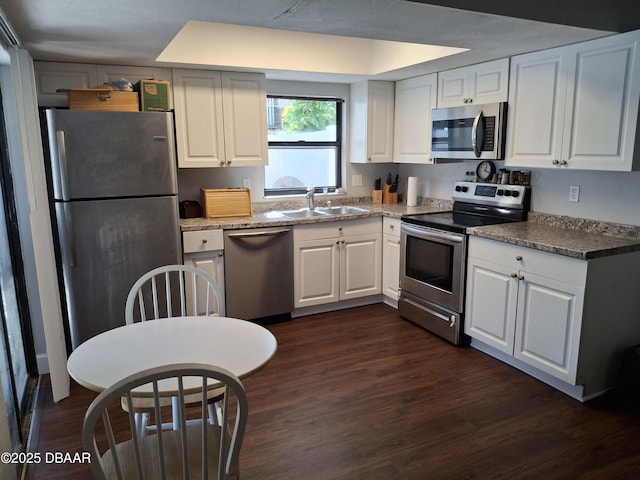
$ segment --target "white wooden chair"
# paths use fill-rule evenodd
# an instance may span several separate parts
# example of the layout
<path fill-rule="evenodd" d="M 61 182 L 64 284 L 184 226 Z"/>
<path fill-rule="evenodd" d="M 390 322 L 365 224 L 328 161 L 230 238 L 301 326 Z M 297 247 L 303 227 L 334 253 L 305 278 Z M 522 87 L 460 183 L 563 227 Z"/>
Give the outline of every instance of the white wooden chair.
<path fill-rule="evenodd" d="M 128 295 L 125 308 L 125 320 L 127 324 L 154 319 L 191 315 L 225 315 L 223 296 L 215 280 L 204 271 L 191 266 L 183 265 L 166 265 L 154 269 L 141 276 L 132 287 Z"/>
<path fill-rule="evenodd" d="M 154 269 L 141 276 L 133 285 L 128 295 L 125 308 L 125 324 L 156 319 L 190 315 L 221 316 L 225 315 L 223 296 L 214 279 L 207 273 L 194 267 L 185 265 L 166 265 Z M 140 434 L 144 435 L 147 430 L 156 428 L 148 425 L 149 413 L 152 406 L 147 400 L 137 398 L 133 403 Z M 222 390 L 209 391 L 209 420 L 214 425 L 220 417 L 220 402 L 222 395 Z M 178 429 L 177 420 L 174 416 L 172 428 Z M 122 407 L 125 411 L 128 407 L 123 397 Z M 170 399 L 163 399 L 162 402 L 167 403 Z M 191 400 L 188 395 L 185 400 Z M 170 427 L 167 423 L 164 428 Z M 176 408 L 174 397 L 173 402 Z"/>
<path fill-rule="evenodd" d="M 118 382 L 99 394 L 89 407 L 85 416 L 83 428 L 83 449 L 91 454 L 91 468 L 95 479 L 142 479 L 155 480 L 178 479 L 229 480 L 238 478 L 239 455 L 247 422 L 248 402 L 245 390 L 240 380 L 232 373 L 224 369 L 210 365 L 196 364 L 178 364 L 158 367 L 134 374 Z M 155 434 L 141 436 L 135 424 L 132 390 L 148 384 L 153 386 L 149 389 L 155 417 L 160 419 L 163 399 L 161 388 L 166 388 L 167 382 L 173 382 L 178 393 L 172 392 L 178 399 L 180 429 L 165 431 L 159 428 Z M 200 397 L 198 407 L 194 407 L 206 421 L 207 409 L 207 389 L 212 383 L 216 385 L 222 384 L 224 389 L 224 408 L 220 425 L 212 425 L 203 420 L 194 427 L 186 424 L 185 395 L 196 395 Z M 121 417 L 126 414 L 112 408 L 120 402 L 123 397 L 129 405 L 126 423 Z"/>

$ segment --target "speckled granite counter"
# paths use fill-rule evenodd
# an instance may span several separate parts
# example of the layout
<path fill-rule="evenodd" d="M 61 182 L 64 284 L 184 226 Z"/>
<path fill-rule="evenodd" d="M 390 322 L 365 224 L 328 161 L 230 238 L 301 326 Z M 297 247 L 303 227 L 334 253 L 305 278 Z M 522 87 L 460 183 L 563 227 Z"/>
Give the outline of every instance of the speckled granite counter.
<path fill-rule="evenodd" d="M 472 235 L 553 253 L 586 260 L 590 259 L 636 251 L 640 251 L 640 227 L 626 226 L 617 226 L 613 223 L 608 230 L 605 223 L 565 217 L 553 217 L 554 221 L 550 221 L 550 216 L 537 217 L 534 213 L 528 222 L 521 222 L 470 228 L 468 232 Z M 601 232 L 620 234 L 621 230 L 625 232 L 625 236 L 615 236 Z M 599 225 L 598 229 L 590 228 L 585 222 Z M 573 228 L 576 224 L 580 228 Z M 545 223 L 539 223 L 544 219 Z"/>
<path fill-rule="evenodd" d="M 300 219 L 291 219 L 276 213 L 282 210 L 292 210 L 304 207 L 299 204 L 280 204 L 276 205 L 277 210 L 269 210 L 269 205 L 254 204 L 254 213 L 251 217 L 233 217 L 210 219 L 200 218 L 184 219 L 180 220 L 181 231 L 188 231 L 216 229 L 262 228 L 276 226 L 326 222 L 341 220 L 363 218 L 374 216 L 383 216 L 398 218 L 406 214 L 415 214 L 450 210 L 453 204 L 449 201 L 434 199 L 425 201 L 423 205 L 408 208 L 405 204 L 373 204 L 369 201 L 358 199 L 344 199 L 340 201 L 333 201 L 332 205 L 351 205 L 360 207 L 369 210 L 365 213 L 322 217 L 315 217 Z M 326 207 L 326 202 L 318 202 L 318 208 Z M 266 209 L 262 212 L 255 212 L 258 209 Z"/>

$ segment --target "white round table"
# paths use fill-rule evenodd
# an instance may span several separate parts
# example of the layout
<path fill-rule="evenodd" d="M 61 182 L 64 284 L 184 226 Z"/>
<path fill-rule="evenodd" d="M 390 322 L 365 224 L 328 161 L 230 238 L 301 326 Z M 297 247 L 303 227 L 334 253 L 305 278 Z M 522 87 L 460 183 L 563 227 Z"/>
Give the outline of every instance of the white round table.
<path fill-rule="evenodd" d="M 195 316 L 159 319 L 122 326 L 102 333 L 88 340 L 76 348 L 69 357 L 67 364 L 69 375 L 81 385 L 93 391 L 100 392 L 120 380 L 134 373 L 150 368 L 168 364 L 189 363 L 199 363 L 212 364 L 229 370 L 241 379 L 250 375 L 264 366 L 276 352 L 277 342 L 272 333 L 262 326 L 248 321 L 226 317 L 213 317 Z M 143 396 L 145 391 L 136 389 Z M 171 391 L 164 391 L 169 396 Z M 189 388 L 185 380 L 185 388 Z"/>

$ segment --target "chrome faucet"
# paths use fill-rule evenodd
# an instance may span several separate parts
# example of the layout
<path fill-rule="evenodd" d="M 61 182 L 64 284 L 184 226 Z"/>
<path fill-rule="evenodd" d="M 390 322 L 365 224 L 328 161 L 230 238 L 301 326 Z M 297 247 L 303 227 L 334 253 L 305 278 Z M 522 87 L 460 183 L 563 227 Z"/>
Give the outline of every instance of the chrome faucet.
<path fill-rule="evenodd" d="M 314 197 L 315 187 L 312 185 L 307 187 L 307 191 L 306 198 L 308 201 L 308 209 L 310 210 L 314 210 L 315 208 L 315 201 Z"/>

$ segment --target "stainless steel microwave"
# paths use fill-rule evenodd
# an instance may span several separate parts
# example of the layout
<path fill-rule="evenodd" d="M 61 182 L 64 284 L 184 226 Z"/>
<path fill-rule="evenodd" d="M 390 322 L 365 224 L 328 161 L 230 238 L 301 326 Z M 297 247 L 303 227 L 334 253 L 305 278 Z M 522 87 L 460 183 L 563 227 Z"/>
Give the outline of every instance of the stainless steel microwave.
<path fill-rule="evenodd" d="M 507 106 L 506 102 L 497 103 L 436 109 L 432 109 L 432 124 L 431 157 L 447 159 L 483 159 L 500 160 L 504 159 L 504 154 Z"/>

